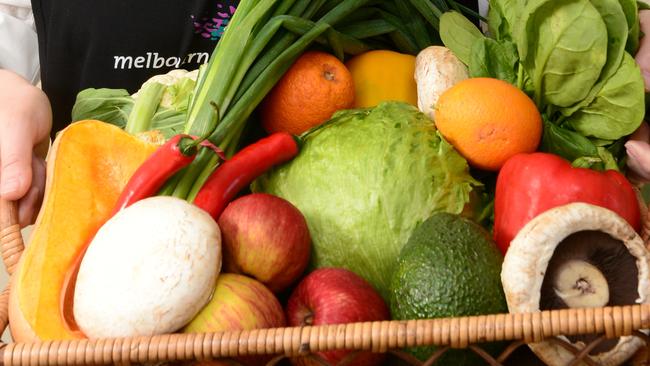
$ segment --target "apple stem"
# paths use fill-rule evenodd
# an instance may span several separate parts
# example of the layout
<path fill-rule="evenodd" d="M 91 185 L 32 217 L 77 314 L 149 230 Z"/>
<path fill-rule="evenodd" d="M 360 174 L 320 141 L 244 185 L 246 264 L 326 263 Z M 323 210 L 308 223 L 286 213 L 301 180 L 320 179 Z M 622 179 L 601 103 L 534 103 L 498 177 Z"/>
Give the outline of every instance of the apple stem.
<path fill-rule="evenodd" d="M 311 311 L 309 314 L 304 317 L 303 321 L 303 325 L 308 325 L 306 326 L 313 325 L 314 319 L 314 315 Z"/>

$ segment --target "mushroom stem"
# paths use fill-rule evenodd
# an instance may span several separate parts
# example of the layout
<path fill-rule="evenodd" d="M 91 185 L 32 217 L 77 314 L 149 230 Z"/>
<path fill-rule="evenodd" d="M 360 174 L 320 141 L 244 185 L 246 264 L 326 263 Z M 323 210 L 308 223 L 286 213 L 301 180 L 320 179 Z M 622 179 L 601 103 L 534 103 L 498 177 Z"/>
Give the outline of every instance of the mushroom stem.
<path fill-rule="evenodd" d="M 606 279 L 600 270 L 595 266 L 587 262 L 579 260 L 570 260 L 560 266 L 555 278 L 554 289 L 557 296 L 570 308 L 587 307 L 601 307 L 606 305 L 609 301 L 609 287 Z"/>

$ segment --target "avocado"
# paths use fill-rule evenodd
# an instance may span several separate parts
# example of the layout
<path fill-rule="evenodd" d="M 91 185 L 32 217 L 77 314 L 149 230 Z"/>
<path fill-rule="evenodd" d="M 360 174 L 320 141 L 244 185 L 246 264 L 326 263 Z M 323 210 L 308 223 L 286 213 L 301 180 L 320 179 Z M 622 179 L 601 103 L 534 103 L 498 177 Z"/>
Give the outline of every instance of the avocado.
<path fill-rule="evenodd" d="M 487 231 L 477 224 L 460 216 L 441 212 L 434 214 L 415 228 L 408 241 L 401 251 L 391 277 L 389 302 L 392 318 L 397 320 L 468 316 L 485 314 L 504 313 L 508 310 L 500 279 L 501 266 L 503 258 Z M 441 365 L 476 365 L 485 363 L 470 350 L 448 350 L 436 364 Z M 438 348 L 434 347 L 419 347 L 407 350 L 423 362 Z M 480 345 L 490 353 L 499 352 L 500 344 Z"/>

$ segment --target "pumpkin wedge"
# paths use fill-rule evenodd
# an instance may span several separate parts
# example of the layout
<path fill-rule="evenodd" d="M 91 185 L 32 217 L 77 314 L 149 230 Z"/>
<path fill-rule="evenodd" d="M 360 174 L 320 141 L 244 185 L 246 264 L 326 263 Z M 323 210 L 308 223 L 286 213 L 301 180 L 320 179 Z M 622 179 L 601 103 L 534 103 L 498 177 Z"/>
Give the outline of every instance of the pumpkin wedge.
<path fill-rule="evenodd" d="M 15 341 L 55 340 L 84 338 L 71 321 L 69 303 L 65 298 L 67 284 L 90 239 L 101 225 L 107 220 L 121 191 L 137 168 L 158 146 L 131 135 L 112 125 L 98 121 L 89 120 L 74 123 L 58 134 L 50 152 L 47 165 L 47 179 L 43 203 L 32 234 L 11 281 L 11 289 L 9 311 L 11 333 Z"/>

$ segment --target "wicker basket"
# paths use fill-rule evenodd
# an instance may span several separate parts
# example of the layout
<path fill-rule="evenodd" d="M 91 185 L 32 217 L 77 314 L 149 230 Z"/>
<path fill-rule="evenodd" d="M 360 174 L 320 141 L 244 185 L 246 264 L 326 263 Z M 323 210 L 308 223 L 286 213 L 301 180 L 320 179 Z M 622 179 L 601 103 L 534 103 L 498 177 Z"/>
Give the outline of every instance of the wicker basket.
<path fill-rule="evenodd" d="M 638 330 L 650 328 L 650 305 L 630 305 L 632 306 L 558 310 L 521 314 L 504 314 L 424 320 L 371 322 L 324 326 L 294 327 L 199 334 L 175 334 L 147 337 L 112 339 L 0 344 L 0 362 L 5 365 L 71 365 L 153 363 L 212 359 L 251 355 L 276 355 L 268 365 L 280 364 L 289 357 L 336 349 L 368 350 L 390 353 L 396 363 L 415 365 L 432 365 L 448 348 L 468 348 L 480 355 L 489 365 L 520 364 L 530 365 L 532 361 L 513 361 L 513 353 L 526 349 L 525 344 L 548 339 L 558 343 L 576 356 L 571 365 L 598 365 L 587 356 L 590 350 L 604 340 L 627 335 L 639 336 L 650 346 L 650 337 Z M 24 247 L 14 203 L 0 200 L 0 248 L 8 274 L 12 274 Z M 398 350 L 402 348 L 423 345 L 443 346 L 430 359 L 423 363 Z M 595 334 L 600 336 L 584 348 L 578 349 L 555 335 Z M 475 344 L 492 341 L 511 341 L 510 345 L 495 359 Z M 0 293 L 0 325 L 4 330 L 8 324 L 8 306 L 9 288 Z M 650 365 L 650 347 L 644 347 L 630 362 L 634 365 Z M 644 225 L 643 239 L 648 242 L 649 225 Z M 345 365 L 350 358 L 342 360 L 341 365 Z"/>

